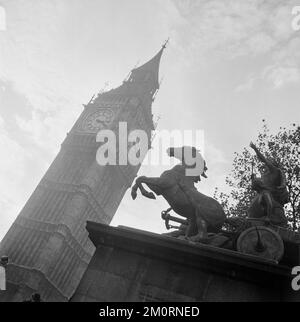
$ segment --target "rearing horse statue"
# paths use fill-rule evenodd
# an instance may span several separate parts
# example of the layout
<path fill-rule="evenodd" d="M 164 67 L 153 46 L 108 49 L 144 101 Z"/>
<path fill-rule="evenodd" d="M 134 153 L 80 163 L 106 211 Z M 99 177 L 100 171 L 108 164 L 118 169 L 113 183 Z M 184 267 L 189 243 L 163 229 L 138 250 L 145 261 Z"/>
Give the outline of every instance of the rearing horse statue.
<path fill-rule="evenodd" d="M 217 232 L 225 222 L 226 216 L 222 207 L 216 200 L 199 192 L 196 188 L 194 184 L 201 181 L 201 176 L 206 178 L 205 172 L 207 169 L 205 161 L 199 151 L 192 147 L 183 147 L 181 148 L 169 148 L 167 152 L 169 156 L 179 159 L 181 163 L 175 166 L 170 170 L 163 172 L 161 176 L 152 178 L 143 176 L 137 178 L 132 188 L 131 195 L 133 199 L 136 199 L 138 189 L 146 197 L 152 199 L 156 199 L 155 195 L 162 195 L 176 213 L 188 219 L 188 226 L 186 230 L 186 237 L 193 241 L 199 241 L 207 236 L 207 231 L 212 232 Z M 186 161 L 186 154 L 193 155 L 194 164 Z M 193 173 L 193 175 L 187 175 L 190 169 L 197 169 L 197 173 Z M 147 191 L 143 186 L 143 184 L 147 185 L 153 192 Z"/>

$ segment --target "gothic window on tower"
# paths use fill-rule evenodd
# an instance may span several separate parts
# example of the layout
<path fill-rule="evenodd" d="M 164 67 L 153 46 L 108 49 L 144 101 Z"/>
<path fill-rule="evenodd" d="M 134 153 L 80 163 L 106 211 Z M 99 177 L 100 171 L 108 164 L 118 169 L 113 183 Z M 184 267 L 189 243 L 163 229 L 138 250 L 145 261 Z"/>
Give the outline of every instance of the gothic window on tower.
<path fill-rule="evenodd" d="M 111 186 L 111 177 L 109 169 L 107 168 L 103 177 L 103 178 L 99 184 L 96 194 L 97 199 L 101 200 L 101 204 L 104 205 L 110 192 Z"/>

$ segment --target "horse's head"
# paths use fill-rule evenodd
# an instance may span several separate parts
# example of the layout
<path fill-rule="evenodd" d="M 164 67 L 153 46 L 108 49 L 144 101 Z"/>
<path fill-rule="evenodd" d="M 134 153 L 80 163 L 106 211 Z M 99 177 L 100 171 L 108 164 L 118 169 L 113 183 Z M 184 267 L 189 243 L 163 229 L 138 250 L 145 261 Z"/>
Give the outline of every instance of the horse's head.
<path fill-rule="evenodd" d="M 182 165 L 186 168 L 186 175 L 194 177 L 194 181 L 196 182 L 201 181 L 200 176 L 207 178 L 206 174 L 205 173 L 208 169 L 206 165 L 206 163 L 202 155 L 199 150 L 198 150 L 194 147 L 184 146 L 182 147 L 171 147 L 167 149 L 167 154 L 171 157 L 173 157 L 181 161 Z"/>

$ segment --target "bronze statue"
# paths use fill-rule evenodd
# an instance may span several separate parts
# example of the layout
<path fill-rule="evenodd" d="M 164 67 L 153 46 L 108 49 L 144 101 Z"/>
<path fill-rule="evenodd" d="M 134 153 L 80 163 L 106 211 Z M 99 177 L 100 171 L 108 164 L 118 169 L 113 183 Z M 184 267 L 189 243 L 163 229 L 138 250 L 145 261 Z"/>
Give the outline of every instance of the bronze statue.
<path fill-rule="evenodd" d="M 256 175 L 252 174 L 252 189 L 257 192 L 257 193 L 248 210 L 248 216 L 251 218 L 262 218 L 270 222 L 275 225 L 282 226 L 287 226 L 287 220 L 284 211 L 284 205 L 289 202 L 289 195 L 286 186 L 286 180 L 284 174 L 276 160 L 265 158 L 255 145 L 251 141 L 250 146 L 255 152 L 258 158 L 264 165 L 263 169 L 261 172 L 261 178 L 256 177 Z"/>
<path fill-rule="evenodd" d="M 170 148 L 166 151 L 170 157 L 178 158 L 181 162 L 170 170 L 163 172 L 161 176 L 156 178 L 151 178 L 143 176 L 137 178 L 131 192 L 132 198 L 136 200 L 138 188 L 143 196 L 152 199 L 156 199 L 155 195 L 162 195 L 167 201 L 173 210 L 179 215 L 187 218 L 188 226 L 185 235 L 193 241 L 198 241 L 207 237 L 207 232 L 218 232 L 221 228 L 226 218 L 223 208 L 216 200 L 199 192 L 193 184 L 201 180 L 201 176 L 206 177 L 205 171 L 207 170 L 206 164 L 201 155 L 195 148 L 187 147 L 181 148 Z M 187 170 L 196 167 L 185 160 L 185 152 L 191 149 L 194 156 L 202 160 L 202 164 L 197 175 L 187 175 Z M 143 186 L 145 183 L 153 192 L 147 191 Z"/>

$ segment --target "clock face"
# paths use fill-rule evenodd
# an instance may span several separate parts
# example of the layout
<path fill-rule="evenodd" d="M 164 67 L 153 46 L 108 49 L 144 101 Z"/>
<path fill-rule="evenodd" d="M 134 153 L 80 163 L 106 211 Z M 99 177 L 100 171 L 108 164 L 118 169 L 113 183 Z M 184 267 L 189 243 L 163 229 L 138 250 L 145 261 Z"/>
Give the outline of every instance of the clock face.
<path fill-rule="evenodd" d="M 95 112 L 87 116 L 87 117 L 84 122 L 83 126 L 84 130 L 91 132 L 97 132 L 102 129 L 106 128 L 112 123 L 114 115 L 113 111 L 109 109 L 102 108 Z"/>

